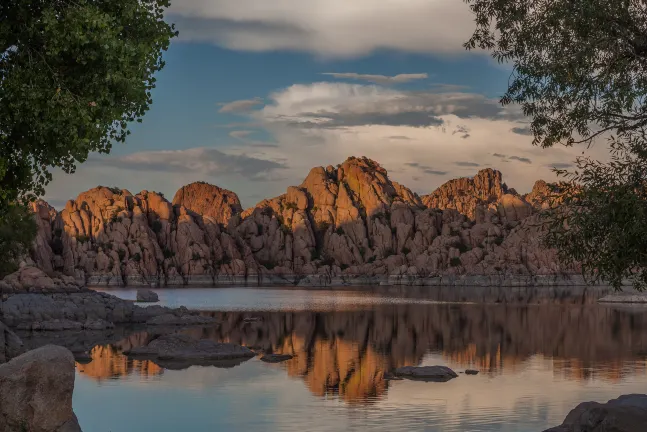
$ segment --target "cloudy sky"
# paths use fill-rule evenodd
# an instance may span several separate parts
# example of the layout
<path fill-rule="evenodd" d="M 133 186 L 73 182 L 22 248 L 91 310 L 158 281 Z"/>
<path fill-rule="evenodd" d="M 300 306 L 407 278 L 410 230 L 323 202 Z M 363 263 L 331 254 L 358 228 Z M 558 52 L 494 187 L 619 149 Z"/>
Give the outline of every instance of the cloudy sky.
<path fill-rule="evenodd" d="M 557 148 L 545 150 L 531 146 L 526 121 L 515 106 L 501 107 L 497 101 L 506 89 L 510 70 L 506 65 L 498 65 L 483 52 L 466 52 L 461 45 L 470 36 L 473 25 L 470 9 L 460 0 L 269 0 L 176 0 L 168 12 L 168 20 L 175 23 L 180 33 L 165 56 L 166 67 L 159 75 L 153 106 L 126 144 L 116 144 L 111 155 L 94 155 L 72 175 L 56 173 L 45 198 L 58 208 L 80 192 L 98 185 L 123 187 L 135 193 L 143 189 L 161 191 L 171 198 L 180 186 L 200 179 L 237 192 L 244 207 L 284 192 L 288 185 L 298 185 L 313 166 L 338 164 L 351 155 L 372 157 L 388 170 L 392 178 L 425 195 L 451 178 L 474 175 L 481 168 L 492 167 L 502 171 L 507 185 L 527 193 L 538 178 L 553 180 L 552 166 L 566 167 L 584 148 Z"/>

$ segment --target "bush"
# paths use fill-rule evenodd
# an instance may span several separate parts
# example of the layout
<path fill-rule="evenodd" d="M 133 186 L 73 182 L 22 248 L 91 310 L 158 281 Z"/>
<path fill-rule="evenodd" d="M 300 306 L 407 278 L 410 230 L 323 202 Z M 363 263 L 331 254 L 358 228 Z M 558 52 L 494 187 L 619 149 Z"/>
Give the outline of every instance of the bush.
<path fill-rule="evenodd" d="M 501 237 L 496 237 L 495 240 L 495 244 L 500 245 L 503 243 L 504 239 L 504 237 L 500 236 Z"/>
<path fill-rule="evenodd" d="M 349 265 L 345 264 L 341 264 L 340 267 L 342 271 L 348 269 L 349 267 Z"/>
<path fill-rule="evenodd" d="M 171 258 L 175 256 L 175 253 L 170 250 L 171 249 L 165 248 L 163 250 L 163 255 L 165 259 L 167 259 Z"/>
<path fill-rule="evenodd" d="M 141 257 L 140 253 L 135 253 L 132 258 L 135 262 L 139 263 L 141 261 Z"/>
<path fill-rule="evenodd" d="M 375 256 L 371 256 L 367 261 L 367 263 L 372 263 L 376 261 L 376 257 Z"/>
<path fill-rule="evenodd" d="M 450 264 L 452 267 L 456 267 L 461 265 L 462 263 L 460 258 L 459 257 L 455 257 L 450 259 Z"/>
<path fill-rule="evenodd" d="M 257 224 L 257 229 L 258 235 L 262 235 L 264 231 L 264 228 L 262 224 Z"/>
<path fill-rule="evenodd" d="M 90 237 L 86 235 L 79 235 L 81 236 L 77 236 L 76 238 L 79 243 L 83 244 L 86 242 L 90 241 Z"/>
<path fill-rule="evenodd" d="M 409 248 L 405 247 L 402 249 L 402 253 L 406 255 L 410 253 L 412 251 Z"/>
<path fill-rule="evenodd" d="M 320 259 L 321 255 L 319 251 L 320 250 L 314 249 L 311 252 L 311 261 L 314 261 Z"/>
<path fill-rule="evenodd" d="M 193 252 L 192 255 L 192 259 L 193 261 L 197 261 L 201 259 L 201 257 L 199 253 Z"/>
<path fill-rule="evenodd" d="M 466 252 L 472 249 L 468 246 L 462 243 L 460 243 L 456 245 L 456 247 L 460 252 L 461 254 Z"/>
<path fill-rule="evenodd" d="M 289 202 L 285 204 L 285 208 L 289 210 L 297 210 L 297 204 L 293 202 Z"/>
<path fill-rule="evenodd" d="M 122 261 L 124 260 L 126 255 L 126 251 L 124 249 L 120 249 L 117 251 L 120 261 Z"/>
<path fill-rule="evenodd" d="M 340 234 L 340 236 L 344 234 L 344 231 L 342 227 L 337 227 L 336 231 L 335 231 L 339 236 Z"/>

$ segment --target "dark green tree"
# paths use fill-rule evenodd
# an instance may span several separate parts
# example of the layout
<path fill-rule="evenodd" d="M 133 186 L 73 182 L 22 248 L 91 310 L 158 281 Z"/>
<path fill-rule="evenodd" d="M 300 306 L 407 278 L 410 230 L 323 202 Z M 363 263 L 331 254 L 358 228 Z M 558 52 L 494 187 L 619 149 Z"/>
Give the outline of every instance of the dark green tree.
<path fill-rule="evenodd" d="M 476 29 L 465 47 L 490 50 L 495 60 L 512 65 L 509 87 L 500 101 L 504 104 L 519 104 L 530 120 L 530 129 L 534 136 L 533 144 L 548 147 L 555 145 L 593 144 L 597 138 L 609 140 L 612 159 L 608 164 L 581 157 L 576 162 L 577 168 L 574 172 L 558 171 L 565 179 L 552 198 L 559 196 L 560 206 L 545 213 L 550 230 L 545 239 L 548 246 L 557 247 L 564 262 L 581 262 L 585 274 L 592 281 L 605 281 L 620 289 L 623 278 L 631 280 L 637 288 L 644 288 L 647 282 L 647 226 L 644 222 L 647 214 L 646 174 L 647 80 L 647 3 L 640 0 L 466 0 L 475 17 Z"/>
<path fill-rule="evenodd" d="M 130 122 L 141 120 L 151 104 L 151 91 L 155 86 L 154 74 L 164 66 L 162 54 L 168 47 L 170 39 L 177 34 L 173 26 L 164 21 L 163 13 L 170 0 L 5 0 L 0 3 L 0 226 L 9 222 L 5 215 L 7 210 L 43 194 L 45 185 L 51 180 L 51 168 L 58 168 L 68 173 L 74 172 L 77 163 L 85 162 L 90 152 L 109 153 L 113 142 L 125 142 Z"/>

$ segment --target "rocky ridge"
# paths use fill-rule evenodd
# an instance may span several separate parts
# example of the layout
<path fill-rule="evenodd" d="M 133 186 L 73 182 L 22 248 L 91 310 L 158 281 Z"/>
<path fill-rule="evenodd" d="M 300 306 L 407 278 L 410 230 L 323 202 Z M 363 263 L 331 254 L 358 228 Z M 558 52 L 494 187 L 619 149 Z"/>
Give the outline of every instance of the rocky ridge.
<path fill-rule="evenodd" d="M 32 259 L 48 274 L 57 274 L 90 286 L 142 286 L 244 284 L 293 284 L 306 285 L 374 284 L 491 285 L 573 284 L 582 282 L 577 275 L 580 269 L 564 267 L 558 262 L 555 251 L 543 249 L 538 242 L 542 233 L 537 212 L 542 206 L 540 197 L 547 184 L 539 182 L 530 194 L 523 196 L 503 184 L 501 173 L 491 169 L 482 170 L 473 178 L 451 180 L 429 195 L 421 197 L 389 178 L 386 170 L 370 159 L 352 157 L 339 165 L 313 168 L 300 185 L 289 187 L 284 195 L 264 200 L 244 212 L 235 193 L 206 183 L 194 183 L 180 189 L 170 203 L 162 194 L 145 190 L 137 194 L 115 188 L 97 187 L 81 194 L 58 213 L 43 200 L 32 205 L 40 227 Z"/>

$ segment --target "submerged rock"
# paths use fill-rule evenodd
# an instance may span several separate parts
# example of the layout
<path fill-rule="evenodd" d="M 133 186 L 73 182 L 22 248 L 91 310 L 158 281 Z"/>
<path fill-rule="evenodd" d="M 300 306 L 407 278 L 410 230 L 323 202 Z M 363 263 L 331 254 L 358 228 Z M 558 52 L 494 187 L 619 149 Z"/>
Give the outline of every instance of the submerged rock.
<path fill-rule="evenodd" d="M 208 365 L 224 367 L 232 367 L 246 360 L 255 356 L 254 352 L 243 346 L 226 343 L 219 343 L 206 339 L 195 339 L 183 334 L 171 334 L 161 336 L 149 342 L 146 346 L 138 347 L 123 353 L 130 357 L 150 359 L 162 367 L 172 369 L 183 369 L 193 365 Z"/>
<path fill-rule="evenodd" d="M 647 394 L 629 394 L 610 400 L 606 403 L 588 402 L 581 403 L 567 415 L 562 425 L 548 429 L 543 432 L 640 432 L 647 431 Z"/>
<path fill-rule="evenodd" d="M 610 294 L 599 299 L 598 302 L 603 303 L 647 303 L 647 294 L 628 294 Z"/>
<path fill-rule="evenodd" d="M 19 337 L 8 328 L 0 321 L 0 363 L 3 363 L 19 355 L 23 352 L 23 343 Z"/>
<path fill-rule="evenodd" d="M 60 346 L 49 345 L 23 354 L 0 366 L 0 432 L 12 432 L 22 430 L 44 432 L 80 432 L 80 427 L 72 408 L 72 398 L 75 374 L 74 357 L 70 351 Z"/>
<path fill-rule="evenodd" d="M 137 292 L 136 296 L 137 302 L 148 302 L 152 303 L 160 301 L 159 300 L 159 298 L 157 294 L 151 290 L 139 289 Z"/>
<path fill-rule="evenodd" d="M 454 371 L 447 366 L 423 366 L 419 367 L 411 366 L 404 366 L 396 369 L 393 373 L 396 377 L 400 377 L 419 380 L 443 382 L 448 381 L 459 376 Z"/>
<path fill-rule="evenodd" d="M 476 375 L 480 372 L 478 370 L 468 369 L 466 371 L 465 369 L 465 374 L 468 375 Z"/>
<path fill-rule="evenodd" d="M 293 356 L 288 354 L 266 354 L 259 360 L 269 363 L 277 363 L 289 360 L 293 358 Z"/>

